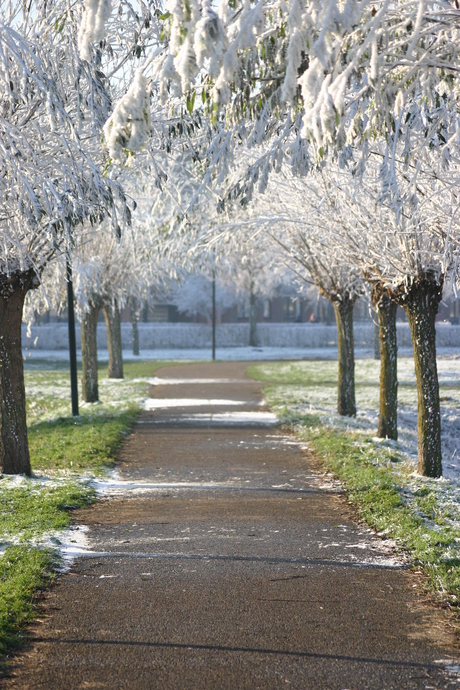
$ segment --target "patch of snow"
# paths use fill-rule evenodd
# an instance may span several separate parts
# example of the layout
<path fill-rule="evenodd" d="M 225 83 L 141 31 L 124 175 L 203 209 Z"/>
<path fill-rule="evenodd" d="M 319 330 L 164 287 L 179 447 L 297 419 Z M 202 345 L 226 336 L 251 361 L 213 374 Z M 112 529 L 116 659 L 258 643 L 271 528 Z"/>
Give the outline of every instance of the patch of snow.
<path fill-rule="evenodd" d="M 30 486 L 28 487 L 35 488 L 54 487 L 58 485 L 69 478 L 70 474 L 68 472 L 64 471 L 57 476 L 51 477 L 48 476 L 35 471 L 33 475 L 29 477 L 23 474 L 11 475 L 0 475 L 0 491 L 7 490 L 12 490 L 21 487 Z"/>
<path fill-rule="evenodd" d="M 180 385 L 189 384 L 193 385 L 198 384 L 221 384 L 244 383 L 253 383 L 253 379 L 239 379 L 205 378 L 170 378 L 155 377 L 147 379 L 150 385 Z"/>
<path fill-rule="evenodd" d="M 160 409 L 207 406 L 243 406 L 247 405 L 247 401 L 241 401 L 221 399 L 204 399 L 182 398 L 172 399 L 152 398 L 148 398 L 143 405 L 143 409 L 147 411 L 151 411 L 156 409 Z"/>
<path fill-rule="evenodd" d="M 86 525 L 74 525 L 52 537 L 59 540 L 58 549 L 60 554 L 64 561 L 63 570 L 69 569 L 73 561 L 88 551 L 89 547 L 89 527 Z M 56 549 L 56 542 L 48 544 Z"/>
<path fill-rule="evenodd" d="M 184 489 L 217 490 L 222 489 L 236 489 L 240 487 L 230 483 L 196 482 L 141 482 L 143 481 L 135 482 L 127 480 L 112 480 L 96 479 L 91 482 L 91 486 L 95 489 L 98 495 L 103 496 L 114 496 L 135 494 L 153 491 Z"/>
<path fill-rule="evenodd" d="M 199 413 L 181 417 L 180 420 L 169 420 L 172 421 L 195 421 L 215 423 L 242 424 L 246 424 L 267 426 L 275 425 L 279 423 L 278 417 L 274 413 L 268 412 L 250 412 L 243 411 L 239 412 L 205 413 Z"/>

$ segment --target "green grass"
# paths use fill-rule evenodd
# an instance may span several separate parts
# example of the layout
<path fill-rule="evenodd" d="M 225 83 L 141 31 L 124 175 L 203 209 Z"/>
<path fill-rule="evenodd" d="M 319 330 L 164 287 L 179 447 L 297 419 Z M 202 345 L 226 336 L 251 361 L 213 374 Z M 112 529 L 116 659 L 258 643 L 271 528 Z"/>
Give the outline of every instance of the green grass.
<path fill-rule="evenodd" d="M 450 523 L 452 518 L 448 510 L 441 509 L 438 505 L 436 493 L 422 484 L 414 490 L 408 486 L 409 472 L 400 466 L 396 475 L 391 466 L 403 460 L 390 449 L 383 449 L 371 441 L 351 433 L 328 429 L 324 426 L 311 426 L 311 420 L 307 419 L 304 424 L 297 426 L 297 433 L 308 443 L 324 466 L 342 480 L 346 488 L 350 502 L 356 506 L 359 517 L 369 526 L 395 540 L 410 555 L 413 565 L 422 567 L 427 577 L 427 583 L 431 591 L 440 593 L 456 606 L 460 605 L 460 563 L 457 540 L 460 534 Z"/>
<path fill-rule="evenodd" d="M 0 559 L 0 671 L 5 670 L 4 657 L 11 650 L 20 646 L 23 642 L 22 631 L 25 625 L 35 617 L 36 613 L 34 598 L 37 590 L 49 584 L 54 574 L 54 568 L 59 563 L 56 550 L 44 546 L 44 537 L 49 536 L 68 527 L 71 520 L 71 510 L 87 505 L 94 500 L 94 491 L 88 486 L 69 481 L 49 486 L 26 480 L 19 486 L 7 486 L 12 481 L 4 477 L 0 482 L 0 533 L 4 552 Z"/>
<path fill-rule="evenodd" d="M 356 508 L 359 518 L 370 527 L 394 540 L 409 556 L 414 567 L 421 568 L 425 574 L 427 589 L 460 610 L 460 509 L 456 489 L 446 481 L 441 482 L 414 475 L 414 468 L 397 444 L 390 442 L 381 443 L 374 439 L 375 428 L 369 429 L 357 420 L 343 420 L 343 428 L 331 412 L 313 406 L 308 410 L 309 401 L 320 399 L 312 390 L 323 377 L 327 379 L 330 373 L 330 362 L 286 363 L 252 366 L 247 371 L 252 377 L 271 383 L 264 391 L 265 399 L 277 412 L 283 422 L 312 449 L 316 457 L 327 470 L 332 472 L 342 481 L 350 501 Z"/>
<path fill-rule="evenodd" d="M 36 423 L 29 428 L 29 442 L 32 470 L 48 471 L 65 470 L 73 472 L 90 472 L 96 475 L 114 466 L 116 450 L 136 419 L 137 408 L 133 405 L 128 410 L 111 414 L 86 415 L 75 418 L 69 417 Z"/>
<path fill-rule="evenodd" d="M 58 559 L 57 551 L 50 548 L 61 530 L 70 526 L 72 510 L 87 505 L 95 500 L 95 493 L 85 477 L 102 474 L 114 466 L 116 452 L 135 421 L 141 400 L 148 395 L 148 378 L 154 376 L 157 370 L 176 363 L 142 360 L 124 363 L 125 379 L 121 381 L 107 380 L 107 364 L 99 366 L 100 404 L 80 405 L 80 416 L 73 418 L 71 412 L 68 364 L 54 366 L 46 361 L 39 368 L 36 361 L 26 364 L 25 372 L 29 442 L 32 470 L 36 477 L 19 481 L 6 477 L 0 478 L 0 537 L 4 553 L 0 558 L 0 660 L 10 650 L 21 644 L 23 627 L 35 617 L 34 595 L 38 589 L 50 582 Z"/>
<path fill-rule="evenodd" d="M 21 546 L 14 546 L 6 549 L 0 561 L 0 670 L 5 670 L 5 665 L 1 660 L 10 651 L 21 646 L 23 642 L 22 630 L 24 626 L 36 616 L 36 608 L 34 604 L 34 600 L 37 590 L 50 583 L 53 577 L 56 560 L 55 554 L 50 550 L 33 548 Z"/>
<path fill-rule="evenodd" d="M 63 371 L 31 370 L 26 371 L 26 385 L 29 427 L 28 431 L 32 470 L 49 473 L 63 470 L 74 473 L 101 473 L 113 466 L 116 451 L 135 420 L 141 399 L 147 395 L 148 385 L 144 379 L 154 376 L 159 368 L 171 366 L 175 363 L 141 360 L 124 364 L 124 380 L 107 380 L 107 365 L 99 366 L 100 404 L 86 405 L 80 404 L 80 416 L 73 418 L 70 414 L 70 378 Z"/>
<path fill-rule="evenodd" d="M 43 536 L 66 528 L 71 521 L 70 511 L 88 504 L 94 500 L 95 495 L 93 490 L 85 483 L 79 483 L 70 480 L 53 483 L 49 482 L 36 482 L 24 480 L 20 485 L 8 486 L 9 480 L 5 478 L 0 481 L 0 536 L 3 544 L 11 541 L 25 543 L 35 539 L 40 540 Z"/>

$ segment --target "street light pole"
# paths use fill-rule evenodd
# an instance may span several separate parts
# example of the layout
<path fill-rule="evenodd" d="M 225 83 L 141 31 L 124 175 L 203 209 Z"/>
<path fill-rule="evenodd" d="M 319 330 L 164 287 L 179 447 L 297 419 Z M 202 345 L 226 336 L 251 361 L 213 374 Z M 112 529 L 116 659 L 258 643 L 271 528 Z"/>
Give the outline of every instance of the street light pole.
<path fill-rule="evenodd" d="M 215 361 L 216 357 L 216 294 L 215 275 L 213 271 L 212 290 L 212 360 Z"/>
<path fill-rule="evenodd" d="M 68 322 L 69 344 L 70 372 L 71 388 L 72 416 L 79 416 L 78 395 L 77 368 L 76 338 L 75 327 L 74 296 L 73 289 L 72 268 L 71 263 L 68 257 L 66 262 L 67 284 L 68 306 Z"/>

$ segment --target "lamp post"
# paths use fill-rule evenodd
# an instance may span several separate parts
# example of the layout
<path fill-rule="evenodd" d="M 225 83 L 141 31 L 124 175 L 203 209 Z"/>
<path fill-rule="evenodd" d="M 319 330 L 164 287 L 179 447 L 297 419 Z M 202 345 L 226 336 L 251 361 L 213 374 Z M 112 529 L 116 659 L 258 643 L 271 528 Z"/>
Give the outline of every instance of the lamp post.
<path fill-rule="evenodd" d="M 216 357 L 216 295 L 215 274 L 213 270 L 212 289 L 212 360 L 215 361 Z"/>
<path fill-rule="evenodd" d="M 72 416 L 79 416 L 78 397 L 77 368 L 76 340 L 75 325 L 74 298 L 72 272 L 72 268 L 69 256 L 66 262 L 67 284 L 68 306 L 68 321 L 69 343 L 70 374 L 71 386 Z"/>

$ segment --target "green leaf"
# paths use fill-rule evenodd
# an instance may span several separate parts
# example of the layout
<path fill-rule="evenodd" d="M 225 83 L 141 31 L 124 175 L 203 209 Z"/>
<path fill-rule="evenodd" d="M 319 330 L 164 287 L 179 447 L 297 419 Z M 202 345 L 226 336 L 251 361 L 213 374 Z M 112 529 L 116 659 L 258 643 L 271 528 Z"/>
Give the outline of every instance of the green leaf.
<path fill-rule="evenodd" d="M 214 126 L 217 124 L 218 119 L 219 107 L 217 103 L 212 103 L 212 110 L 211 121 Z"/>
<path fill-rule="evenodd" d="M 161 20 L 165 20 L 170 18 L 171 16 L 170 11 L 169 13 L 168 11 L 164 13 L 159 15 L 159 19 Z"/>
<path fill-rule="evenodd" d="M 192 115 L 193 110 L 195 102 L 196 92 L 193 92 L 191 95 L 187 96 L 187 109 L 190 115 Z"/>

